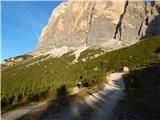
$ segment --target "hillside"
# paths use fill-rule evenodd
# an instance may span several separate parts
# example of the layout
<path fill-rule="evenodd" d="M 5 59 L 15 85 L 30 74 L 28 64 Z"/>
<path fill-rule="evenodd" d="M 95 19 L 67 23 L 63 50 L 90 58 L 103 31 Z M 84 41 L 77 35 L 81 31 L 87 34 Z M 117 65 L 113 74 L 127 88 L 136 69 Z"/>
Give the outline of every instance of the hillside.
<path fill-rule="evenodd" d="M 2 108 L 9 106 L 14 106 L 20 104 L 27 103 L 32 101 L 36 101 L 49 96 L 56 97 L 56 93 L 59 88 L 64 85 L 68 88 L 70 88 L 76 85 L 78 81 L 81 81 L 84 87 L 89 87 L 100 81 L 103 81 L 105 76 L 107 72 L 119 71 L 123 66 L 128 66 L 132 70 L 139 68 L 144 68 L 157 63 L 160 61 L 160 56 L 159 52 L 160 46 L 160 36 L 159 36 L 141 41 L 129 47 L 124 48 L 117 50 L 109 52 L 105 52 L 105 51 L 101 49 L 89 48 L 82 52 L 81 53 L 79 59 L 78 57 L 78 62 L 74 63 L 75 55 L 73 51 L 69 52 L 65 54 L 60 57 L 52 57 L 48 55 L 41 56 L 35 57 L 31 57 L 13 66 L 8 66 L 2 67 L 2 85 L 1 102 Z M 94 56 L 96 52 L 97 56 Z M 97 55 L 100 54 L 100 56 Z"/>

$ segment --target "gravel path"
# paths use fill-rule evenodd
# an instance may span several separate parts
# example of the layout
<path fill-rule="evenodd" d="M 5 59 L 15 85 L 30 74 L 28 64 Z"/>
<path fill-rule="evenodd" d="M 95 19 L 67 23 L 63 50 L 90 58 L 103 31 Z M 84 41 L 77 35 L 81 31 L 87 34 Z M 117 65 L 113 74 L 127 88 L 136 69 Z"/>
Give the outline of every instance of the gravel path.
<path fill-rule="evenodd" d="M 69 107 L 62 107 L 59 113 L 55 115 L 51 115 L 46 117 L 47 118 L 42 118 L 39 120 L 112 120 L 112 117 L 114 109 L 117 105 L 119 100 L 122 99 L 122 98 L 124 94 L 124 88 L 125 90 L 123 79 L 122 77 L 123 73 L 112 73 L 110 75 L 108 83 L 106 84 L 104 89 L 100 91 L 89 95 L 83 98 L 85 99 L 77 101 L 76 101 L 68 106 Z"/>
<path fill-rule="evenodd" d="M 1 115 L 1 120 L 15 120 L 25 115 L 38 111 L 43 109 L 47 106 L 45 102 L 40 102 L 42 103 L 30 103 L 28 106 L 13 110 L 8 112 Z"/>
<path fill-rule="evenodd" d="M 122 98 L 124 94 L 124 89 L 125 89 L 123 80 L 122 75 L 122 73 L 114 73 L 110 75 L 110 77 L 109 84 L 106 84 L 106 86 L 104 90 L 97 93 L 93 94 L 95 96 L 93 99 L 93 97 L 89 99 L 89 101 L 93 101 L 93 104 L 99 109 L 95 111 L 90 113 L 89 118 L 89 120 L 111 120 L 112 118 L 112 114 L 113 116 L 114 109 L 117 105 L 119 100 L 122 99 Z M 96 98 L 100 98 L 101 99 L 96 99 Z M 93 100 L 94 99 L 96 100 Z"/>
<path fill-rule="evenodd" d="M 124 84 L 123 79 L 122 77 L 123 73 L 112 73 L 110 75 L 108 83 L 106 84 L 104 89 L 98 92 L 91 94 L 90 94 L 82 99 L 84 100 L 79 100 L 74 102 L 68 106 L 67 107 L 63 107 L 59 113 L 57 114 L 53 114 L 46 117 L 48 118 L 39 118 L 42 120 L 86 120 L 111 120 L 114 108 L 117 106 L 118 101 L 122 98 L 124 94 L 123 89 L 124 91 Z M 23 116 L 34 112 L 40 110 L 44 109 L 47 105 L 44 103 L 38 103 L 34 104 L 31 104 L 26 107 L 10 111 L 1 115 L 2 119 L 3 120 L 15 120 Z"/>

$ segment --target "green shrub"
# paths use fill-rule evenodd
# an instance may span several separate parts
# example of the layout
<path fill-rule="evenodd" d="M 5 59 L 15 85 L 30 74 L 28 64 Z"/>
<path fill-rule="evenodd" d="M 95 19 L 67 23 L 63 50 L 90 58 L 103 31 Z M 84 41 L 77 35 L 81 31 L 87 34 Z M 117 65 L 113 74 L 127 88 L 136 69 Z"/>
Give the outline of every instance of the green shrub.
<path fill-rule="evenodd" d="M 2 107 L 14 104 L 15 105 L 20 103 L 24 103 L 29 102 L 33 100 L 38 100 L 45 97 L 49 95 L 56 96 L 57 89 L 64 85 L 67 87 L 71 87 L 76 85 L 78 81 L 82 82 L 84 86 L 90 86 L 94 84 L 100 80 L 104 80 L 105 78 L 106 72 L 113 71 L 119 71 L 120 67 L 127 66 L 131 69 L 139 68 L 140 67 L 144 67 L 157 62 L 160 61 L 160 57 L 158 52 L 156 52 L 160 47 L 160 37 L 158 36 L 140 42 L 129 47 L 109 52 L 102 55 L 96 58 L 92 59 L 88 59 L 84 62 L 81 61 L 81 59 L 93 55 L 93 54 L 102 52 L 100 49 L 96 51 L 97 50 L 87 50 L 81 53 L 78 63 L 74 64 L 69 64 L 74 60 L 75 56 L 70 53 L 66 54 L 59 58 L 53 58 L 43 59 L 48 56 L 43 56 L 35 58 L 8 68 L 2 70 L 1 74 L 2 78 L 1 83 L 2 87 L 1 88 L 2 93 L 1 102 Z M 38 61 L 39 62 L 32 65 L 30 64 Z M 94 69 L 97 68 L 97 70 Z"/>

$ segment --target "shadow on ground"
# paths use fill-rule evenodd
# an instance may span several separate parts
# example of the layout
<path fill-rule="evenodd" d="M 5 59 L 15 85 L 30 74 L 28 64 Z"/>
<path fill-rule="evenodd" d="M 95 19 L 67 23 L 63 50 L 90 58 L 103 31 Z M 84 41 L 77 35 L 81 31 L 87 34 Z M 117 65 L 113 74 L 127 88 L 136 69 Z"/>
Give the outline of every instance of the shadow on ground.
<path fill-rule="evenodd" d="M 47 109 L 46 107 L 43 111 L 40 111 L 33 113 L 32 114 L 23 116 L 17 120 L 39 120 L 47 117 L 48 116 L 52 116 L 52 114 L 56 115 L 57 113 L 63 109 L 63 107 L 68 106 L 70 106 L 70 100 L 67 89 L 65 85 L 62 85 L 61 87 L 57 89 L 57 94 L 56 99 L 54 99 L 48 103 L 50 104 L 47 105 Z M 71 111 L 68 111 L 68 115 L 70 114 L 69 112 Z"/>
<path fill-rule="evenodd" d="M 92 92 L 86 91 L 85 90 L 85 95 L 89 96 L 87 98 L 82 95 L 80 96 L 75 95 L 69 96 L 66 86 L 64 85 L 57 89 L 57 96 L 56 100 L 51 101 L 47 108 L 44 110 L 40 112 L 24 116 L 18 120 L 95 120 L 99 119 L 100 120 L 104 120 L 105 118 L 108 120 L 110 120 L 111 117 L 113 112 L 112 111 L 115 107 L 117 104 L 118 100 L 122 97 L 123 93 L 123 88 L 124 84 L 120 82 L 123 82 L 122 78 L 117 77 L 119 78 L 116 79 L 115 77 L 115 80 L 110 83 L 108 83 L 109 85 L 109 89 L 107 86 L 107 88 L 93 94 Z M 121 87 L 121 89 L 117 89 L 119 88 L 120 85 Z"/>
<path fill-rule="evenodd" d="M 124 76 L 125 80 L 126 91 L 127 95 L 125 99 L 121 101 L 120 107 L 118 108 L 114 116 L 117 116 L 113 119 L 116 120 L 140 120 L 160 120 L 160 63 L 153 63 L 155 64 L 151 64 L 149 67 L 132 71 L 128 74 Z"/>

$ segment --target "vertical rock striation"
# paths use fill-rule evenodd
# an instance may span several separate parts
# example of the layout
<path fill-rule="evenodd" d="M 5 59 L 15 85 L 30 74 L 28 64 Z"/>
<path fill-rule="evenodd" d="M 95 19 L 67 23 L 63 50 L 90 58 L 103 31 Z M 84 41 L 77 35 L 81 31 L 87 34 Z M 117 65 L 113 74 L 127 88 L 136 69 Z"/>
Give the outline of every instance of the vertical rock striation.
<path fill-rule="evenodd" d="M 61 3 L 58 7 L 54 9 L 50 18 L 47 25 L 43 28 L 38 43 L 33 52 L 34 53 L 43 53 L 53 49 L 58 48 L 63 46 L 72 47 L 78 47 L 83 45 L 87 45 L 91 46 L 94 45 L 104 47 L 108 49 L 113 49 L 121 47 L 130 45 L 134 43 L 143 38 L 152 36 L 160 34 L 160 5 L 158 1 L 148 2 L 146 3 L 142 1 L 132 1 L 122 0 L 117 2 L 116 0 L 111 1 L 105 0 L 84 1 L 82 0 L 74 1 L 76 0 L 69 0 L 71 1 Z"/>

